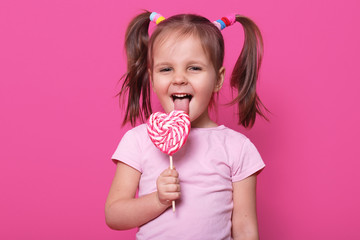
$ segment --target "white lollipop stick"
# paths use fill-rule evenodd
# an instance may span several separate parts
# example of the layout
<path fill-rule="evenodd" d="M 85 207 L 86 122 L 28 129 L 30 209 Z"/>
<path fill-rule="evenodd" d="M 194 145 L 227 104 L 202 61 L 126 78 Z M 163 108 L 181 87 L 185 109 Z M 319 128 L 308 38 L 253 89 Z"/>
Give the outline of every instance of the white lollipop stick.
<path fill-rule="evenodd" d="M 171 155 L 169 155 L 170 161 L 170 169 L 173 169 L 173 160 Z M 172 203 L 172 207 L 174 213 L 175 211 L 175 202 L 173 199 Z"/>

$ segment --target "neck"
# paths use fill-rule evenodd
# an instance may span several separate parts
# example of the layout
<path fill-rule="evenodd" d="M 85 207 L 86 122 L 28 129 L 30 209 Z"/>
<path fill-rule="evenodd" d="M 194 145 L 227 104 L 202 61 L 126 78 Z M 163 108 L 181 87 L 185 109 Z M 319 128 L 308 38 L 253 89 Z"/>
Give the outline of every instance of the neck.
<path fill-rule="evenodd" d="M 211 120 L 209 116 L 208 111 L 205 111 L 203 114 L 193 121 L 191 123 L 191 127 L 194 128 L 207 128 L 216 127 L 219 125 L 215 123 L 215 122 Z"/>

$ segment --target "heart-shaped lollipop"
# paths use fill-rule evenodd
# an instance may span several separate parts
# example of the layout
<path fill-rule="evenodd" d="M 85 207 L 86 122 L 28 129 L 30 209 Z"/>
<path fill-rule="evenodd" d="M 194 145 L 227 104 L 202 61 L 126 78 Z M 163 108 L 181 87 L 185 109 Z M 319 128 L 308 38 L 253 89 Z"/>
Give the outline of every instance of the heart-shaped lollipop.
<path fill-rule="evenodd" d="M 190 129 L 190 119 L 188 115 L 183 111 L 179 111 L 175 110 L 167 114 L 159 112 L 153 113 L 150 117 L 147 124 L 147 128 L 149 136 L 154 145 L 158 148 L 163 152 L 171 156 L 181 148 L 185 143 L 187 139 Z"/>

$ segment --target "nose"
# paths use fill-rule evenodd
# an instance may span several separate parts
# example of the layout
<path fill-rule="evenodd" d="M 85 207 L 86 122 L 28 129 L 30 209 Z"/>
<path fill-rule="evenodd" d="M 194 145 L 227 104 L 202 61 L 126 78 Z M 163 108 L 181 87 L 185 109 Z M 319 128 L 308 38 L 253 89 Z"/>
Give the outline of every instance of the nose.
<path fill-rule="evenodd" d="M 187 81 L 187 77 L 186 77 L 184 72 L 176 72 L 173 77 L 172 84 L 181 85 L 187 84 L 188 80 Z"/>

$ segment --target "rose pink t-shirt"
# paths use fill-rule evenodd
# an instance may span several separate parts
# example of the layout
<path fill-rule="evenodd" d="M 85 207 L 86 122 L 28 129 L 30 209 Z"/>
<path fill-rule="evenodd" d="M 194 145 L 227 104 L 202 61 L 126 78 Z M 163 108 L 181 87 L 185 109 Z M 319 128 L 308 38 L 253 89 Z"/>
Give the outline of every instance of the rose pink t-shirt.
<path fill-rule="evenodd" d="M 177 200 L 175 214 L 170 207 L 157 218 L 141 226 L 136 236 L 138 240 L 149 239 L 164 240 L 189 239 L 193 240 L 214 239 L 231 239 L 231 218 L 233 205 L 232 198 L 232 182 L 240 181 L 260 170 L 265 166 L 255 146 L 242 134 L 221 125 L 214 128 L 192 128 L 186 143 L 180 150 L 173 155 L 174 164 L 179 174 L 181 190 L 181 199 Z M 139 185 L 139 197 L 157 191 L 156 181 L 161 172 L 169 167 L 169 156 L 157 149 L 148 137 L 146 125 L 142 124 L 127 132 L 122 139 L 111 159 L 123 162 L 142 173 Z"/>

